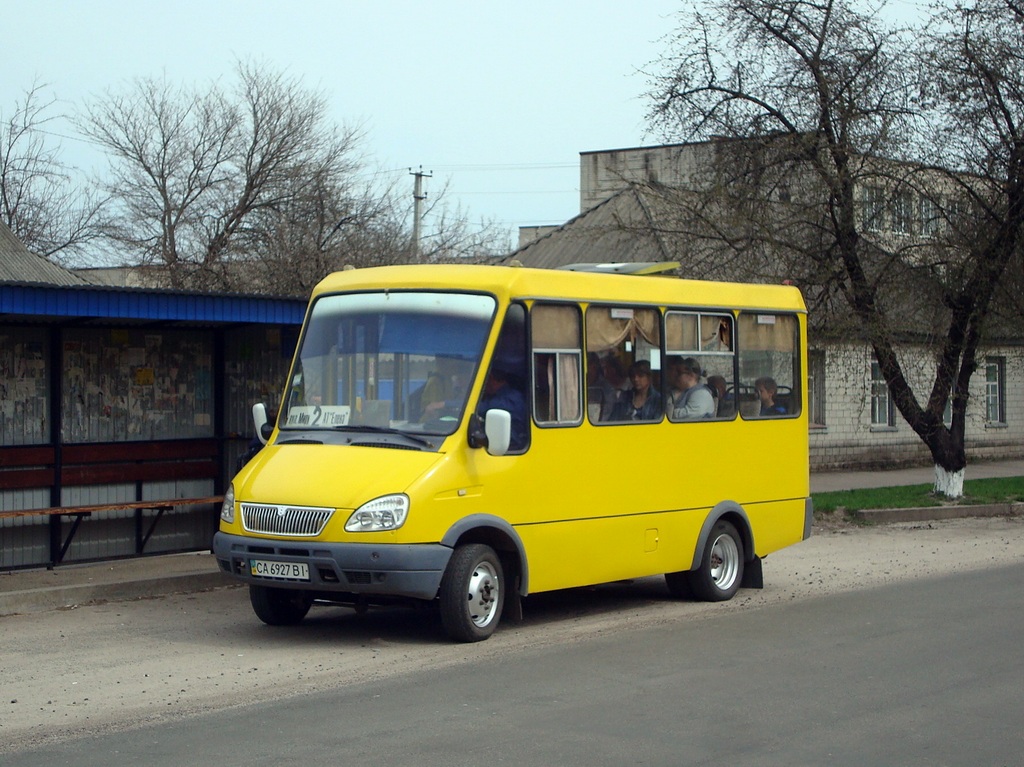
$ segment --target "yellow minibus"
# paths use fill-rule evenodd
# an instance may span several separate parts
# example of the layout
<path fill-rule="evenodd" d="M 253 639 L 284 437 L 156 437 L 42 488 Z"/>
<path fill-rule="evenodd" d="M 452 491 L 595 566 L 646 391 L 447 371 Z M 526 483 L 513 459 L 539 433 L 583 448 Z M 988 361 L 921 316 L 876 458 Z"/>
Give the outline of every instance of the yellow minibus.
<path fill-rule="evenodd" d="M 411 265 L 349 270 L 327 276 L 313 291 L 275 424 L 267 424 L 264 405 L 252 408 L 264 446 L 235 477 L 225 496 L 213 549 L 221 570 L 248 584 L 255 615 L 270 625 L 296 624 L 316 601 L 356 607 L 410 600 L 437 605 L 445 633 L 459 641 L 489 638 L 502 618 L 521 615 L 521 599 L 529 594 L 663 574 L 670 594 L 715 601 L 730 599 L 740 586 L 761 587 L 763 557 L 809 536 L 811 523 L 806 406 L 806 310 L 794 287 L 695 281 L 622 272 L 633 266 L 607 264 L 552 270 L 486 265 Z"/>

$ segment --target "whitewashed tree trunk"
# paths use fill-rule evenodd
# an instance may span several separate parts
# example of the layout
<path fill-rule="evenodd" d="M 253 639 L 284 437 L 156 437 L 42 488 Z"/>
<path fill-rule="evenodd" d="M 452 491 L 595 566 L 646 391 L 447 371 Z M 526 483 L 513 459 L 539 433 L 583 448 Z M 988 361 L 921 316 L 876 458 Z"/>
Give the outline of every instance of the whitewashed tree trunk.
<path fill-rule="evenodd" d="M 934 492 L 945 496 L 949 498 L 960 498 L 963 494 L 963 485 L 965 473 L 965 469 L 961 469 L 956 471 L 949 471 L 936 464 L 935 467 L 935 475 Z"/>

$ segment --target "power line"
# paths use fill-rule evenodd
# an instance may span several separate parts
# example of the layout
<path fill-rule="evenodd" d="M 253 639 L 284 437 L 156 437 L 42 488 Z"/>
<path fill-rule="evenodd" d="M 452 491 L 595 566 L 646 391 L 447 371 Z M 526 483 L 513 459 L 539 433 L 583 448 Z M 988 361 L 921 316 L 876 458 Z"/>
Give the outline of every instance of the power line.
<path fill-rule="evenodd" d="M 516 164 L 472 164 L 444 165 L 432 164 L 432 168 L 437 171 L 482 172 L 505 171 L 523 171 L 557 169 L 575 169 L 579 167 L 578 163 L 518 163 Z M 405 167 L 386 169 L 375 171 L 374 175 L 407 173 L 409 167 Z"/>
<path fill-rule="evenodd" d="M 433 165 L 435 169 L 454 171 L 476 172 L 507 171 L 519 171 L 579 168 L 578 163 L 517 163 L 515 164 L 472 164 L 450 165 Z"/>

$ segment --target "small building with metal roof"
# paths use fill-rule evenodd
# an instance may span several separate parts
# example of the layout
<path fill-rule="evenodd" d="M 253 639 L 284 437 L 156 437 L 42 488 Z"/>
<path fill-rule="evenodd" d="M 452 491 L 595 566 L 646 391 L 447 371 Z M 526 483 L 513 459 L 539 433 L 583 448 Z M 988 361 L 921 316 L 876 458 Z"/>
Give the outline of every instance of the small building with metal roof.
<path fill-rule="evenodd" d="M 277 407 L 307 302 L 299 298 L 195 293 L 98 285 L 31 252 L 0 222 L 0 512 L 165 499 L 211 497 L 221 494 L 252 439 L 251 406 L 256 400 Z M 188 550 L 206 549 L 216 527 L 217 510 L 210 508 L 132 509 L 94 513 L 86 520 L 57 515 L 30 515 L 0 518 L 0 569 Z M 71 525 L 80 525 L 76 535 L 69 537 Z"/>

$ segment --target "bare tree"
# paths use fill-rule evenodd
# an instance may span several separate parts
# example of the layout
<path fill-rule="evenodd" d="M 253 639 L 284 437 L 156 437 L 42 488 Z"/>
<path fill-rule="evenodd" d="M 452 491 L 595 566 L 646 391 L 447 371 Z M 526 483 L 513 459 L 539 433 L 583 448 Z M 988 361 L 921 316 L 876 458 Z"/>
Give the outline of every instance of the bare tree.
<path fill-rule="evenodd" d="M 54 143 L 46 128 L 59 118 L 54 112 L 55 99 L 44 97 L 41 84 L 33 84 L 7 117 L 0 111 L 0 215 L 7 226 L 31 251 L 59 262 L 74 260 L 100 233 L 103 201 L 89 191 L 74 183 L 74 171 L 61 160 L 60 146 Z"/>
<path fill-rule="evenodd" d="M 991 323 L 996 333 L 1005 328 L 1020 329 L 1024 311 L 1021 291 L 1024 287 L 1024 212 L 1024 4 L 1014 0 L 977 0 L 937 9 L 921 52 L 929 73 L 922 101 L 932 129 L 927 146 L 933 148 L 929 158 L 936 167 L 952 168 L 962 173 L 947 173 L 948 185 L 956 189 L 957 210 L 944 210 L 958 257 L 948 264 L 964 285 L 962 299 L 974 320 L 961 331 L 970 337 L 970 348 L 975 349 Z M 966 381 L 957 380 L 956 389 L 966 386 Z"/>
<path fill-rule="evenodd" d="M 418 260 L 410 248 L 407 205 L 394 186 L 379 186 L 365 169 L 359 150 L 364 137 L 357 128 L 338 129 L 329 121 L 324 96 L 304 88 L 300 82 L 252 64 L 239 63 L 235 88 L 188 89 L 174 86 L 162 79 L 138 79 L 125 92 L 112 92 L 86 109 L 79 122 L 83 132 L 105 149 L 111 160 L 110 175 L 103 184 L 116 203 L 116 217 L 108 232 L 128 262 L 159 266 L 175 287 L 242 290 L 304 295 L 328 272 L 347 266 L 365 266 Z M 436 260 L 492 244 L 496 240 L 469 228 L 462 215 L 441 219 L 426 260 Z M 431 203 L 445 210 L 442 193 Z"/>
<path fill-rule="evenodd" d="M 964 23 L 932 40 L 933 57 L 923 56 L 915 41 L 924 38 L 886 26 L 877 9 L 824 0 L 719 0 L 705 13 L 689 13 L 652 89 L 651 122 L 673 138 L 725 139 L 697 203 L 684 204 L 686 226 L 719 243 L 707 252 L 733 251 L 765 275 L 793 277 L 833 329 L 843 331 L 842 306 L 873 351 L 897 408 L 930 451 L 936 467 L 936 491 L 960 496 L 966 460 L 964 438 L 968 388 L 991 300 L 1017 241 L 1021 214 L 1007 216 L 993 247 L 978 240 L 979 220 L 963 214 L 965 198 L 983 209 L 997 204 L 999 183 L 1015 176 L 999 173 L 993 186 L 965 177 L 964 170 L 979 171 L 991 155 L 987 150 L 973 166 L 962 165 L 949 174 L 924 156 L 920 116 L 923 94 L 928 94 L 935 114 L 947 114 L 946 128 L 971 113 L 973 139 L 1000 155 L 1007 133 L 1015 133 L 1021 102 L 1009 104 L 1014 129 L 1000 128 L 993 120 L 1000 104 L 998 94 L 964 98 L 970 87 L 984 86 L 985 70 L 968 41 L 979 43 L 980 28 Z M 943 232 L 959 232 L 960 236 L 896 241 L 881 235 L 872 224 L 875 206 L 897 221 L 911 190 L 930 199 Z M 901 347 L 911 342 L 931 349 L 936 362 L 930 387 L 919 396 L 909 382 Z M 1007 70 L 990 58 L 986 95 Z M 1005 31 L 1021 51 L 1020 23 Z M 951 397 L 952 425 L 944 425 L 943 413 Z M 997 207 L 1010 212 L 1020 201 L 1005 199 Z M 949 24 L 968 19 L 951 11 Z M 1004 167 L 1019 174 L 1016 157 Z M 944 61 L 947 73 L 940 78 L 936 67 Z M 996 0 L 978 5 L 1008 6 Z M 972 237 L 978 247 L 962 247 Z"/>
<path fill-rule="evenodd" d="M 235 88 L 227 90 L 216 84 L 205 90 L 174 87 L 164 79 L 138 79 L 124 92 L 111 92 L 85 110 L 79 121 L 80 129 L 108 153 L 111 167 L 105 186 L 116 204 L 117 214 L 109 236 L 122 247 L 127 259 L 164 266 L 173 285 L 222 288 L 231 271 L 230 263 L 249 258 L 264 235 L 256 224 L 261 217 L 298 206 L 309 187 L 337 190 L 350 186 L 360 165 L 357 151 L 361 137 L 357 129 L 338 130 L 328 119 L 325 97 L 302 86 L 301 82 L 250 63 L 238 63 Z"/>
<path fill-rule="evenodd" d="M 255 280 L 245 288 L 294 295 L 307 295 L 315 284 L 331 271 L 403 262 L 409 260 L 408 231 L 398 214 L 399 206 L 392 189 L 364 188 L 357 193 L 334 186 L 325 178 L 315 176 L 305 181 L 288 204 L 265 210 L 255 217 L 252 229 L 254 257 L 249 272 Z"/>

